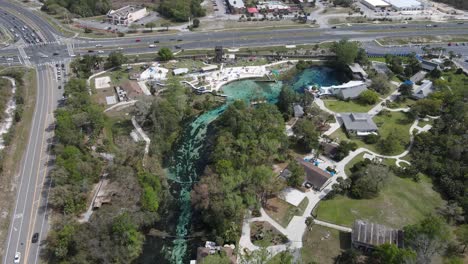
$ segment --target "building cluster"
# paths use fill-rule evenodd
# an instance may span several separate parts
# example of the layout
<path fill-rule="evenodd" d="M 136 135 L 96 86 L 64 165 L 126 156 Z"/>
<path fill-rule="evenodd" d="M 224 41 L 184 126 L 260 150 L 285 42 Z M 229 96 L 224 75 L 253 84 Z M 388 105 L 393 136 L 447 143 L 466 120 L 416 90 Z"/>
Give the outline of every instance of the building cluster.
<path fill-rule="evenodd" d="M 273 1 L 274 0 L 268 1 L 260 1 L 254 6 L 246 7 L 243 0 L 226 0 L 228 9 L 232 13 L 238 14 L 243 13 L 247 13 L 252 16 L 261 13 L 289 14 L 289 13 L 299 11 L 299 9 L 297 5 L 288 4 L 282 1 L 277 1 L 279 0 Z"/>
<path fill-rule="evenodd" d="M 425 6 L 423 3 L 417 0 L 360 0 L 361 3 L 369 8 L 373 10 L 378 10 L 387 11 L 391 10 L 402 11 L 412 11 L 423 10 Z"/>

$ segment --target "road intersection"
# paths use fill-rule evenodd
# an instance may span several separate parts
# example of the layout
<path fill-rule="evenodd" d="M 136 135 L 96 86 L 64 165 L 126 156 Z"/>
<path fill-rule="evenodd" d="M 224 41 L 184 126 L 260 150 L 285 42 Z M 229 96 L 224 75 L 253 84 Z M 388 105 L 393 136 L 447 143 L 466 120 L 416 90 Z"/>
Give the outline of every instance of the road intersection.
<path fill-rule="evenodd" d="M 67 64 L 77 54 L 93 54 L 99 49 L 106 55 L 115 50 L 120 50 L 126 54 L 155 53 L 157 49 L 148 47 L 157 41 L 157 48 L 168 47 L 175 50 L 176 45 L 183 49 L 212 49 L 217 45 L 228 47 L 249 47 L 262 46 L 311 44 L 347 38 L 362 41 L 364 47 L 370 54 L 406 54 L 411 52 L 422 53 L 421 46 L 385 47 L 377 45 L 371 41 L 381 37 L 402 37 L 428 35 L 457 35 L 466 34 L 468 26 L 455 23 L 444 23 L 435 28 L 428 29 L 424 24 L 409 24 L 403 29 L 395 25 L 363 25 L 333 29 L 310 28 L 267 30 L 198 32 L 186 32 L 177 34 L 154 36 L 127 37 L 108 39 L 66 38 L 53 26 L 43 18 L 27 8 L 5 0 L 0 0 L 0 24 L 19 32 L 16 43 L 0 50 L 0 65 L 23 65 L 36 68 L 38 86 L 36 104 L 29 139 L 21 165 L 16 199 L 5 250 L 3 254 L 3 263 L 11 263 L 17 251 L 22 254 L 21 263 L 37 263 L 39 258 L 41 243 L 31 243 L 31 238 L 34 233 L 39 233 L 39 241 L 45 239 L 49 225 L 47 211 L 48 192 L 51 182 L 47 174 L 53 163 L 53 158 L 49 152 L 53 139 L 54 112 L 62 95 L 62 90 L 56 89 L 59 85 L 63 86 L 63 81 L 57 78 L 57 65 Z M 445 49 L 468 56 L 468 46 L 452 46 Z M 11 19 L 6 21 L 5 16 Z"/>

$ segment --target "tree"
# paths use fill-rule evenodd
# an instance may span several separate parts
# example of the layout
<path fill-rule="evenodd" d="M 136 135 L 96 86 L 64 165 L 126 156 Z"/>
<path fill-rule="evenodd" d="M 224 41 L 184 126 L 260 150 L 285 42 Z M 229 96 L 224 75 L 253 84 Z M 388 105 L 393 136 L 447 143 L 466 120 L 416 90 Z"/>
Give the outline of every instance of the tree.
<path fill-rule="evenodd" d="M 409 249 L 398 248 L 395 244 L 382 244 L 384 245 L 377 246 L 371 257 L 371 263 L 394 264 L 410 263 L 414 263 L 416 259 L 416 254 L 413 250 Z"/>
<path fill-rule="evenodd" d="M 467 245 L 468 247 L 468 224 L 463 224 L 458 227 L 455 232 L 457 240 L 458 240 L 463 247 L 462 252 L 464 255 Z"/>
<path fill-rule="evenodd" d="M 408 56 L 407 59 L 407 63 L 404 71 L 406 76 L 409 77 L 420 71 L 421 67 L 420 61 L 417 58 L 415 53 L 413 53 Z"/>
<path fill-rule="evenodd" d="M 196 18 L 193 20 L 193 26 L 194 28 L 198 28 L 200 25 L 200 20 Z"/>
<path fill-rule="evenodd" d="M 127 256 L 131 259 L 135 258 L 141 254 L 144 241 L 144 236 L 137 230 L 137 226 L 133 223 L 131 218 L 129 214 L 125 212 L 116 217 L 113 221 L 111 229 L 111 232 L 113 239 L 119 247 L 120 250 L 124 249 Z"/>
<path fill-rule="evenodd" d="M 313 149 L 317 149 L 319 144 L 318 142 L 319 136 L 319 132 L 318 132 L 316 127 L 311 120 L 304 118 L 298 120 L 293 128 L 295 135 L 298 140 L 299 144 L 303 147 L 304 151 L 309 152 Z"/>
<path fill-rule="evenodd" d="M 397 132 L 397 131 L 393 130 L 388 134 L 386 138 L 381 138 L 379 142 L 378 146 L 381 151 L 386 154 L 391 154 L 396 153 L 402 151 L 403 147 L 401 142 L 402 142 L 401 134 L 400 136 Z"/>
<path fill-rule="evenodd" d="M 435 68 L 437 69 L 432 70 L 429 74 L 431 78 L 435 79 L 439 79 L 442 75 L 442 73 L 439 69 Z"/>
<path fill-rule="evenodd" d="M 109 55 L 107 59 L 105 64 L 105 68 L 112 68 L 116 67 L 117 68 L 121 67 L 121 65 L 127 62 L 127 56 L 126 58 L 122 52 L 114 51 L 112 51 Z"/>
<path fill-rule="evenodd" d="M 156 24 L 153 22 L 149 22 L 145 24 L 145 25 L 146 28 L 150 28 L 151 33 L 152 32 L 154 27 L 156 27 Z"/>
<path fill-rule="evenodd" d="M 289 120 L 289 119 L 293 114 L 293 105 L 297 100 L 298 97 L 296 93 L 291 87 L 287 85 L 283 85 L 279 95 L 277 104 L 278 108 L 283 114 L 285 120 Z"/>
<path fill-rule="evenodd" d="M 341 160 L 348 155 L 350 151 L 352 151 L 356 150 L 358 146 L 357 145 L 355 142 L 351 141 L 342 141 L 337 149 L 336 156 L 335 154 L 335 158 L 337 161 Z"/>
<path fill-rule="evenodd" d="M 291 160 L 287 168 L 291 173 L 291 174 L 287 180 L 289 186 L 296 187 L 300 187 L 304 181 L 305 170 L 304 169 L 297 161 L 293 160 Z"/>
<path fill-rule="evenodd" d="M 163 47 L 158 52 L 159 59 L 163 61 L 167 61 L 173 59 L 174 57 L 173 53 L 172 52 L 169 48 Z"/>
<path fill-rule="evenodd" d="M 337 257 L 336 258 L 336 263 L 339 264 L 358 264 L 360 263 L 359 258 L 361 254 L 360 252 L 353 248 L 351 248 L 344 251 Z"/>
<path fill-rule="evenodd" d="M 170 23 L 166 22 L 161 24 L 162 27 L 166 27 L 166 31 L 168 31 L 168 28 L 172 25 Z"/>
<path fill-rule="evenodd" d="M 380 73 L 371 78 L 372 82 L 370 86 L 371 89 L 381 94 L 385 94 L 389 92 L 391 88 L 390 83 L 388 77 L 384 74 L 380 74 Z"/>
<path fill-rule="evenodd" d="M 407 97 L 411 96 L 413 93 L 413 85 L 411 84 L 406 83 L 402 83 L 399 88 L 399 92 L 400 92 L 402 96 Z"/>
<path fill-rule="evenodd" d="M 335 54 L 336 56 L 336 60 L 335 62 L 337 67 L 339 67 L 343 69 L 347 67 L 347 65 L 353 63 L 356 59 L 358 55 L 358 47 L 359 49 L 357 42 L 351 42 L 346 39 L 343 39 L 338 42 L 334 42 L 331 49 Z"/>
<path fill-rule="evenodd" d="M 386 63 L 392 71 L 396 74 L 402 74 L 404 70 L 403 66 L 402 65 L 402 61 L 400 57 L 388 54 L 385 57 Z"/>
<path fill-rule="evenodd" d="M 374 91 L 370 90 L 365 90 L 367 91 L 364 91 L 358 96 L 357 101 L 361 104 L 372 105 L 376 103 L 379 99 L 379 95 Z"/>
<path fill-rule="evenodd" d="M 415 251 L 417 255 L 417 263 L 430 263 L 433 256 L 437 253 L 443 252 L 449 238 L 449 232 L 448 228 L 442 219 L 433 215 L 430 215 L 416 224 L 404 227 L 403 231 L 405 232 L 404 241 L 405 245 Z"/>
<path fill-rule="evenodd" d="M 366 50 L 362 48 L 359 48 L 358 52 L 357 57 L 354 61 L 362 65 L 368 65 L 369 63 L 369 62 Z"/>
<path fill-rule="evenodd" d="M 441 109 L 442 105 L 442 100 L 437 99 L 425 98 L 427 99 L 422 99 L 417 101 L 411 108 L 411 113 L 415 116 L 419 116 L 423 117 L 427 115 L 438 115 Z"/>
<path fill-rule="evenodd" d="M 374 164 L 371 164 L 356 172 L 351 175 L 352 180 L 351 193 L 354 197 L 361 199 L 367 199 L 376 197 L 381 189 L 382 189 L 391 176 L 392 175 L 388 167 Z"/>

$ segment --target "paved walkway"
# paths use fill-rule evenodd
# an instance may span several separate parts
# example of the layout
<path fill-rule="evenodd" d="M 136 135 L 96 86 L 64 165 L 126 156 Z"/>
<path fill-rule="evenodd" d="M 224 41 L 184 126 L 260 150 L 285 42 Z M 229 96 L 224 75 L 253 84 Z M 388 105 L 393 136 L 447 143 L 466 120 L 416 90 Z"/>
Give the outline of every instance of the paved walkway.
<path fill-rule="evenodd" d="M 417 118 L 409 129 L 410 139 L 410 143 L 407 149 L 399 155 L 382 155 L 374 152 L 366 148 L 359 148 L 351 152 L 342 160 L 336 163 L 335 169 L 337 173 L 332 179 L 331 183 L 326 186 L 323 190 L 318 192 L 311 190 L 305 194 L 309 202 L 307 207 L 301 216 L 294 216 L 286 228 L 280 225 L 268 215 L 266 213 L 263 208 L 260 210 L 261 216 L 254 218 L 247 216 L 243 223 L 242 234 L 239 243 L 241 249 L 246 248 L 251 251 L 258 250 L 257 246 L 253 245 L 250 239 L 250 223 L 258 221 L 266 221 L 276 228 L 279 232 L 287 237 L 289 242 L 283 245 L 271 246 L 267 248 L 272 257 L 281 251 L 290 250 L 294 250 L 302 248 L 302 238 L 307 230 L 305 221 L 311 214 L 313 210 L 317 205 L 332 189 L 333 184 L 335 184 L 340 177 L 345 179 L 349 176 L 345 174 L 345 166 L 357 156 L 363 153 L 368 153 L 381 158 L 396 159 L 396 165 L 400 167 L 400 163 L 411 164 L 407 161 L 401 159 L 409 153 L 413 145 L 415 129 L 416 134 L 430 130 L 432 126 L 427 124 L 422 128 L 418 126 L 419 121 Z M 322 110 L 334 115 L 336 122 L 323 134 L 330 135 L 341 126 L 336 118 L 336 113 L 326 108 L 322 100 L 317 97 L 314 101 Z M 386 108 L 381 104 L 387 100 L 393 100 L 399 93 L 395 91 L 368 112 L 370 114 L 376 114 Z M 320 225 L 346 232 L 351 232 L 350 228 L 337 225 L 314 219 L 314 223 Z M 394 111 L 409 111 L 406 107 Z"/>

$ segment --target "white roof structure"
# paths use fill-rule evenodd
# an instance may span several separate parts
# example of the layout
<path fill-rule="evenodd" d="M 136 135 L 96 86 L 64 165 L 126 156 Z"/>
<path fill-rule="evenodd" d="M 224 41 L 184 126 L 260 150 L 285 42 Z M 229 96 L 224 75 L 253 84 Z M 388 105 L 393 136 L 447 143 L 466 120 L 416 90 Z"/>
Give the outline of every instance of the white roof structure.
<path fill-rule="evenodd" d="M 367 3 L 367 4 L 372 6 L 375 7 L 389 7 L 390 5 L 390 4 L 382 0 L 360 0 L 363 2 Z"/>
<path fill-rule="evenodd" d="M 416 0 L 384 0 L 388 3 L 397 9 L 405 9 L 420 8 L 422 5 L 422 3 Z"/>
<path fill-rule="evenodd" d="M 367 85 L 362 81 L 349 81 L 349 82 L 341 84 L 342 85 L 335 85 L 327 87 L 320 87 L 319 90 L 321 95 L 333 95 L 341 97 L 345 99 L 350 98 L 356 98 L 363 91 L 367 89 Z"/>
<path fill-rule="evenodd" d="M 296 206 L 296 207 L 302 202 L 306 195 L 302 192 L 296 189 L 291 188 L 289 187 L 288 187 L 284 189 L 279 196 L 279 198 L 287 202 L 292 205 Z"/>
<path fill-rule="evenodd" d="M 167 74 L 169 71 L 169 70 L 165 68 L 159 67 L 159 65 L 155 65 L 157 66 L 152 66 L 145 70 L 140 76 L 140 80 L 147 80 L 151 79 L 158 80 L 164 80 L 167 78 Z"/>
<path fill-rule="evenodd" d="M 178 69 L 174 69 L 173 72 L 174 75 L 179 75 L 183 74 L 188 73 L 188 68 L 176 68 Z"/>
<path fill-rule="evenodd" d="M 229 0 L 229 5 L 233 7 L 234 8 L 239 8 L 237 9 L 245 8 L 245 6 L 243 0 Z"/>
<path fill-rule="evenodd" d="M 106 99 L 106 104 L 108 105 L 112 105 L 117 103 L 117 100 L 115 96 L 107 96 Z"/>
<path fill-rule="evenodd" d="M 218 69 L 218 66 L 216 65 L 210 65 L 203 67 L 200 69 L 204 72 L 213 70 Z"/>

